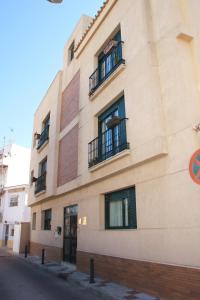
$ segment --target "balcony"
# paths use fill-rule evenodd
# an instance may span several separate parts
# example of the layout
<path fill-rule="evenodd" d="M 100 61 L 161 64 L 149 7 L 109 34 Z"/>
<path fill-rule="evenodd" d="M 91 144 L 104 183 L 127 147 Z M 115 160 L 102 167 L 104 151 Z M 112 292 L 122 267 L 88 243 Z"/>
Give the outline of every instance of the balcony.
<path fill-rule="evenodd" d="M 46 189 L 46 173 L 43 174 L 37 178 L 36 182 L 35 183 L 35 194 L 37 194 L 42 191 L 45 191 Z"/>
<path fill-rule="evenodd" d="M 40 135 L 38 142 L 37 149 L 38 150 L 44 145 L 47 140 L 48 142 L 49 136 L 49 125 L 47 125 L 43 130 L 41 134 Z"/>
<path fill-rule="evenodd" d="M 129 149 L 129 143 L 127 142 L 126 135 L 126 118 L 122 118 L 124 119 L 120 119 L 119 123 L 111 128 L 108 129 L 103 133 L 88 144 L 88 166 L 89 168 L 105 160 L 126 149 Z"/>
<path fill-rule="evenodd" d="M 116 46 L 112 47 L 110 51 L 104 56 L 102 60 L 103 61 L 102 63 L 98 65 L 98 67 L 89 78 L 89 95 L 91 96 L 102 83 L 122 64 L 125 64 L 125 60 L 123 59 L 122 50 L 122 46 L 123 42 L 121 41 L 119 42 L 118 42 Z"/>

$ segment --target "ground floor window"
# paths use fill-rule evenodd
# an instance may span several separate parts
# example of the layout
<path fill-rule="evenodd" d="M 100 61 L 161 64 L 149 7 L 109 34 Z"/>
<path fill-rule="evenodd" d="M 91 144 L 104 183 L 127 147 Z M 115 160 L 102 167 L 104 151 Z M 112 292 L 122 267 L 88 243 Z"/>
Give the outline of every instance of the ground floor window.
<path fill-rule="evenodd" d="M 32 215 L 32 230 L 36 230 L 36 213 L 35 211 Z"/>
<path fill-rule="evenodd" d="M 122 229 L 137 228 L 136 210 L 136 206 L 135 187 L 131 187 L 126 189 L 106 194 L 105 197 L 105 228 L 108 229 Z"/>
<path fill-rule="evenodd" d="M 51 209 L 47 209 L 47 210 L 42 211 L 42 229 L 45 230 L 51 230 L 51 219 L 52 211 Z"/>
<path fill-rule="evenodd" d="M 14 228 L 11 228 L 10 235 L 12 238 L 14 235 Z"/>

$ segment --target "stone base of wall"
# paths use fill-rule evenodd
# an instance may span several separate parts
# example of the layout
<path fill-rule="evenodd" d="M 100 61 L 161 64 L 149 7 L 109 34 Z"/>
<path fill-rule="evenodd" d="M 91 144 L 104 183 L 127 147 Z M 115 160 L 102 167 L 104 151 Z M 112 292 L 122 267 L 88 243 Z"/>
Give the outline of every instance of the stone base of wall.
<path fill-rule="evenodd" d="M 33 242 L 30 242 L 30 255 L 41 256 L 43 247 L 45 250 L 45 259 L 47 260 L 51 260 L 55 261 L 60 262 L 63 260 L 63 249 L 61 248 L 50 246 Z"/>
<path fill-rule="evenodd" d="M 78 251 L 77 256 L 77 269 L 83 272 L 89 272 L 89 259 L 94 257 L 95 274 L 107 280 L 116 282 L 131 288 L 158 296 L 162 297 L 162 299 L 173 300 L 200 300 L 200 269 L 196 269 L 192 268 L 175 266 L 156 263 L 119 258 L 108 256 L 89 253 Z"/>
<path fill-rule="evenodd" d="M 9 249 L 13 249 L 13 240 L 8 240 L 7 243 L 7 248 Z"/>

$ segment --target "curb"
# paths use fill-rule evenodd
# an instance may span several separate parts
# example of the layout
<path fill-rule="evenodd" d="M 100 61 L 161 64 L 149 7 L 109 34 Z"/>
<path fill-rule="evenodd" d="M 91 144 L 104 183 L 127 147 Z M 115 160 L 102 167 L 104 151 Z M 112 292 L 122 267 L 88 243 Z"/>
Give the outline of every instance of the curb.
<path fill-rule="evenodd" d="M 53 275 L 66 281 L 67 283 L 76 287 L 81 287 L 91 292 L 95 295 L 100 297 L 104 300 L 124 300 L 128 299 L 145 300 L 159 300 L 159 298 L 155 296 L 140 292 L 115 283 L 106 281 L 98 277 L 95 277 L 95 283 L 91 284 L 89 282 L 89 275 L 85 273 L 80 272 L 73 268 L 70 269 L 70 265 L 63 265 L 52 261 L 48 261 L 43 265 L 41 262 L 41 258 L 39 257 L 28 256 L 27 258 L 21 255 L 15 255 L 24 261 L 33 265 L 37 268 L 44 271 L 51 273 Z"/>
<path fill-rule="evenodd" d="M 17 257 L 30 264 L 35 266 L 36 268 L 41 270 L 52 274 L 61 279 L 65 280 L 68 284 L 81 287 L 86 289 L 87 290 L 92 292 L 97 296 L 103 297 L 103 300 L 117 300 L 116 297 L 114 297 L 110 295 L 108 295 L 105 291 L 97 289 L 98 288 L 94 285 L 99 283 L 90 284 L 89 282 L 89 277 L 88 279 L 88 280 L 84 279 L 82 280 L 85 280 L 85 284 L 78 278 L 72 275 L 75 273 L 81 276 L 88 277 L 90 276 L 88 274 L 79 272 L 77 271 L 70 272 L 65 271 L 67 272 L 60 271 L 57 271 L 53 270 L 46 265 L 44 263 L 44 265 L 37 263 L 34 262 L 30 259 L 28 257 L 26 258 L 22 256 L 18 255 L 16 255 Z"/>

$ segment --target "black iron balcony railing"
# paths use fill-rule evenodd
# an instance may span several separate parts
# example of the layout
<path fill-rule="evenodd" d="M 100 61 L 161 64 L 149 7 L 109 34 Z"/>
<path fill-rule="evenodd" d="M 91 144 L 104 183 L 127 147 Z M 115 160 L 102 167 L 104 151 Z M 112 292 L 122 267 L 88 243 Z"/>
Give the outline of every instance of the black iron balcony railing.
<path fill-rule="evenodd" d="M 40 133 L 40 137 L 38 141 L 37 149 L 40 149 L 43 144 L 47 141 L 48 141 L 49 137 L 49 125 L 47 125 L 43 130 L 41 134 Z"/>
<path fill-rule="evenodd" d="M 37 178 L 36 182 L 35 183 L 35 194 L 36 194 L 42 191 L 46 190 L 46 173 L 43 174 Z"/>
<path fill-rule="evenodd" d="M 120 120 L 119 124 L 107 130 L 88 144 L 88 164 L 89 168 L 105 160 L 122 151 L 126 149 L 129 149 L 129 143 L 127 142 L 126 133 L 126 118 Z"/>
<path fill-rule="evenodd" d="M 104 56 L 100 63 L 99 63 L 98 67 L 89 78 L 89 95 L 92 95 L 99 86 L 116 70 L 121 64 L 125 64 L 125 60 L 123 59 L 122 50 L 122 46 L 123 42 L 121 41 L 119 42 L 118 42 L 116 46 L 112 48 L 110 52 Z"/>

